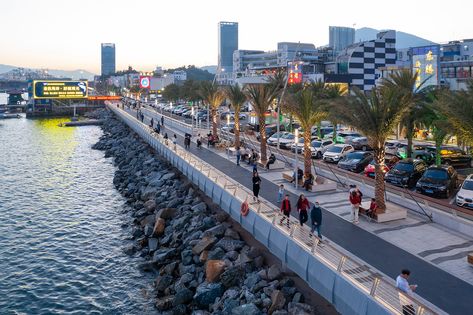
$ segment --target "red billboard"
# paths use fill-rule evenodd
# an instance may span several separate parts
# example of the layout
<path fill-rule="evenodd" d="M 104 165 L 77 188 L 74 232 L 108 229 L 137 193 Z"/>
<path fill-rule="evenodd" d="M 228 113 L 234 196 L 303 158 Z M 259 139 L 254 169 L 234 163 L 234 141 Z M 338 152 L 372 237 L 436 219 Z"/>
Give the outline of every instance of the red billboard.
<path fill-rule="evenodd" d="M 140 88 L 143 89 L 150 89 L 150 77 L 148 76 L 140 76 Z"/>
<path fill-rule="evenodd" d="M 295 84 L 302 83 L 302 63 L 300 62 L 288 62 L 288 84 Z"/>

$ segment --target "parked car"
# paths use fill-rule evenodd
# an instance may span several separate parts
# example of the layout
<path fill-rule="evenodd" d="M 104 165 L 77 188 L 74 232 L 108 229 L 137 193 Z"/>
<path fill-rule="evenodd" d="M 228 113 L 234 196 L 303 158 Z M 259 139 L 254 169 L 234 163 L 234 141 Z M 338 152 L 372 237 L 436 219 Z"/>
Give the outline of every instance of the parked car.
<path fill-rule="evenodd" d="M 267 125 L 265 128 L 266 133 L 266 137 L 267 139 L 277 132 L 277 125 L 275 124 L 270 124 L 272 125 Z M 257 129 L 256 137 L 258 141 L 261 141 L 259 130 L 259 125 L 256 125 Z M 280 125 L 280 131 L 285 131 L 285 129 L 284 125 Z M 276 145 L 275 143 L 274 145 Z"/>
<path fill-rule="evenodd" d="M 373 149 L 369 145 L 367 137 L 355 137 L 357 138 L 353 138 L 347 143 L 350 144 L 354 147 L 355 150 L 370 151 Z"/>
<path fill-rule="evenodd" d="M 375 161 L 374 159 L 365 167 L 364 172 L 365 176 L 372 178 L 375 178 Z M 383 167 L 383 172 L 386 174 L 390 169 L 388 165 L 384 164 Z"/>
<path fill-rule="evenodd" d="M 313 140 L 311 143 L 310 147 L 311 153 L 312 158 L 321 159 L 322 159 L 323 155 L 328 147 L 333 144 L 333 140 Z M 301 152 L 304 153 L 304 150 Z"/>
<path fill-rule="evenodd" d="M 280 138 L 280 148 L 285 149 L 290 149 L 292 144 L 295 142 L 295 135 L 291 133 L 289 133 L 284 136 L 285 137 Z"/>
<path fill-rule="evenodd" d="M 355 151 L 348 154 L 339 161 L 338 166 L 339 168 L 353 172 L 358 173 L 362 172 L 367 165 L 373 160 L 373 155 L 371 152 Z"/>
<path fill-rule="evenodd" d="M 456 196 L 456 204 L 461 207 L 467 208 L 473 210 L 473 174 L 469 174 L 466 178 L 461 186 L 459 191 Z"/>
<path fill-rule="evenodd" d="M 231 122 L 231 123 L 227 125 L 226 123 L 221 129 L 226 132 L 234 133 L 235 123 Z"/>
<path fill-rule="evenodd" d="M 351 145 L 345 144 L 334 144 L 330 146 L 329 146 L 323 155 L 323 160 L 326 162 L 337 163 L 345 156 L 349 153 L 354 151 L 354 149 Z"/>
<path fill-rule="evenodd" d="M 322 139 L 327 135 L 332 135 L 333 133 L 333 127 L 322 127 L 320 130 L 320 136 Z M 312 136 L 319 136 L 318 130 L 316 127 L 312 133 Z"/>
<path fill-rule="evenodd" d="M 430 164 L 434 162 L 432 153 L 428 150 L 429 145 L 431 144 L 426 144 L 414 143 L 412 146 L 412 153 L 411 157 L 413 158 L 420 159 L 424 160 L 427 164 Z M 407 158 L 407 151 L 408 147 L 407 143 L 398 143 L 397 148 L 396 155 L 400 158 L 402 159 Z"/>
<path fill-rule="evenodd" d="M 440 149 L 441 164 L 446 165 L 451 165 L 457 167 L 470 167 L 472 163 L 472 157 L 459 148 L 454 146 L 441 146 Z M 433 154 L 433 158 L 435 161 L 436 152 L 435 147 L 430 147 L 426 148 Z"/>
<path fill-rule="evenodd" d="M 281 141 L 281 139 L 291 133 L 283 131 L 278 132 L 280 133 L 275 133 L 270 136 L 268 136 L 267 140 L 267 144 L 272 146 L 276 146 L 277 144 L 277 140 L 279 134 L 279 138 Z M 258 141 L 260 141 L 260 138 L 257 137 Z"/>
<path fill-rule="evenodd" d="M 422 160 L 409 158 L 400 161 L 386 174 L 385 179 L 386 182 L 396 186 L 412 188 L 415 187 L 417 181 L 421 178 L 427 167 L 426 163 Z"/>
<path fill-rule="evenodd" d="M 297 152 L 299 153 L 303 153 L 304 143 L 304 139 L 303 137 L 299 137 L 299 139 L 297 145 L 294 143 L 290 146 L 291 152 L 295 153 L 296 151 L 296 146 L 297 148 Z M 316 140 L 316 137 L 312 136 L 311 139 L 311 143 L 314 140 Z"/>
<path fill-rule="evenodd" d="M 416 185 L 416 190 L 421 193 L 426 195 L 430 195 L 437 198 L 442 198 L 440 197 L 448 198 L 454 192 L 457 187 L 457 173 L 453 167 L 448 165 L 441 165 L 439 166 L 430 166 L 419 180 Z"/>
<path fill-rule="evenodd" d="M 349 143 L 353 138 L 362 137 L 362 135 L 356 132 L 338 132 L 336 138 L 335 142 L 338 143 L 344 143 L 349 144 Z"/>

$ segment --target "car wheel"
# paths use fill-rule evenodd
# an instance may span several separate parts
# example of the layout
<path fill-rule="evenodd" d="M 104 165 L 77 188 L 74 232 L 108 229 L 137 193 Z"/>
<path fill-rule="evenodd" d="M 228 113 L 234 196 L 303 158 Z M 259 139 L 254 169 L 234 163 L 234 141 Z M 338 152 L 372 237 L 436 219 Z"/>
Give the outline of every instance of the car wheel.
<path fill-rule="evenodd" d="M 319 150 L 316 155 L 317 160 L 318 159 L 321 159 L 322 158 L 322 154 Z"/>

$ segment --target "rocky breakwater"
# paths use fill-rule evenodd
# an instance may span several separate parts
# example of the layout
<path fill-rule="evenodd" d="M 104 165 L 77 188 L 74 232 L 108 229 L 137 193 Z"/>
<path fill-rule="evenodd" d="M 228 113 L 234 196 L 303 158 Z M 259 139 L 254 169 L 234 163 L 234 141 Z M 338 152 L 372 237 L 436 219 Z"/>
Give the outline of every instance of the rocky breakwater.
<path fill-rule="evenodd" d="M 271 314 L 277 315 L 288 314 L 317 314 L 316 310 L 311 306 L 304 303 L 304 297 L 294 285 L 294 281 L 283 273 L 278 265 L 267 266 L 260 250 L 245 243 L 237 232 L 227 214 L 214 205 L 205 203 L 201 194 L 192 184 L 166 161 L 161 158 L 119 121 L 112 117 L 108 117 L 103 126 L 104 134 L 94 148 L 104 150 L 106 157 L 113 157 L 117 168 L 113 184 L 127 199 L 133 209 L 130 214 L 134 217 L 134 225 L 131 231 L 134 243 L 124 250 L 131 255 L 141 255 L 146 262 L 140 268 L 155 275 L 156 307 L 159 314 L 221 314 L 244 315 Z"/>

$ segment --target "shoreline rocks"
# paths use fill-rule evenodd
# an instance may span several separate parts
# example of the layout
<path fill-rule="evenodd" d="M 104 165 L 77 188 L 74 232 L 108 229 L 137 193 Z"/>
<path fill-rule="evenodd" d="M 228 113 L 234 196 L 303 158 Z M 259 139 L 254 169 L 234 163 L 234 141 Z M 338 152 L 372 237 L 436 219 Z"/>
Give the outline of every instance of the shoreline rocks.
<path fill-rule="evenodd" d="M 184 314 L 256 315 L 263 314 L 318 314 L 315 308 L 304 303 L 304 296 L 294 286 L 294 282 L 283 273 L 278 265 L 267 266 L 261 251 L 245 243 L 234 229 L 228 215 L 222 211 L 208 206 L 203 200 L 194 186 L 165 160 L 153 152 L 149 146 L 108 112 L 101 115 L 106 118 L 102 126 L 104 134 L 92 148 L 104 151 L 105 157 L 113 157 L 117 168 L 113 182 L 117 190 L 124 196 L 131 207 L 130 216 L 134 218 L 133 225 L 129 230 L 134 244 L 123 249 L 127 255 L 138 255 L 146 261 L 139 267 L 154 276 L 156 313 L 173 315 Z"/>

